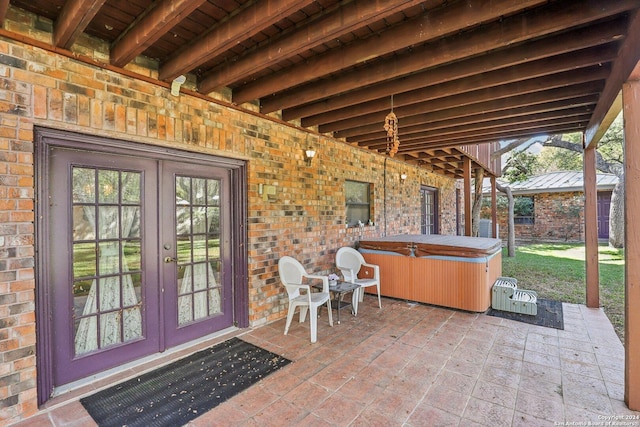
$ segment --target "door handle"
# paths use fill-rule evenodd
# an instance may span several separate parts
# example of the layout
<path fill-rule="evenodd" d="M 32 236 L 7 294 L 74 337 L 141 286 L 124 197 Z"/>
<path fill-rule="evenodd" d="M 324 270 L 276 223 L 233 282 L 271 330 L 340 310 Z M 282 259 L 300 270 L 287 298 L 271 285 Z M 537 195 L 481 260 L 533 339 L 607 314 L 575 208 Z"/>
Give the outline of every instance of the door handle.
<path fill-rule="evenodd" d="M 167 263 L 176 262 L 177 260 L 177 258 L 175 258 L 167 256 L 167 257 L 164 258 L 164 262 Z"/>

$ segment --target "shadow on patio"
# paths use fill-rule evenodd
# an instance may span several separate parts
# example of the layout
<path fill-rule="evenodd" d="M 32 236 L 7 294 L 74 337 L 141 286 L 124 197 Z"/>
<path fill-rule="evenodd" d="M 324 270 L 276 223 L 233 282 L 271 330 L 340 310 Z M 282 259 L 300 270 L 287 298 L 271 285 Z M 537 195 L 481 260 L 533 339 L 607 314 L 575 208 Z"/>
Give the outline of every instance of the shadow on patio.
<path fill-rule="evenodd" d="M 629 411 L 623 401 L 624 385 L 624 349 L 603 311 L 573 304 L 564 304 L 565 330 L 546 328 L 493 317 L 383 298 L 383 308 L 378 310 L 376 298 L 367 295 L 357 318 L 344 311 L 341 325 L 327 326 L 325 310 L 318 324 L 318 343 L 310 344 L 308 321 L 301 325 L 295 317 L 288 336 L 283 336 L 285 319 L 240 334 L 241 338 L 295 361 L 245 391 L 191 422 L 192 426 L 236 425 L 275 426 L 293 425 L 382 426 L 404 425 L 409 426 L 518 426 L 589 425 L 603 425 L 615 420 L 622 425 L 640 425 L 640 420 L 623 417 L 640 417 L 640 413 Z M 26 425 L 58 426 L 65 425 L 95 425 L 77 400 L 57 407 L 26 421 Z"/>

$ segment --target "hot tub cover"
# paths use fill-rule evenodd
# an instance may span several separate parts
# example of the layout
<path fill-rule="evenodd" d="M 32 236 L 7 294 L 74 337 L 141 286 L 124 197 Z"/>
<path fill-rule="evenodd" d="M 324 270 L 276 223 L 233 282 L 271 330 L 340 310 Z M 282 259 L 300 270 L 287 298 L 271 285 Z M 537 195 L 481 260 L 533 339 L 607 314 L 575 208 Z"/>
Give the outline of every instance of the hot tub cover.
<path fill-rule="evenodd" d="M 499 239 L 477 237 L 438 235 L 418 235 L 404 234 L 364 240 L 359 241 L 359 248 L 373 250 L 389 251 L 405 255 L 414 255 L 418 257 L 435 255 L 473 258 L 489 256 L 500 250 L 503 242 Z"/>

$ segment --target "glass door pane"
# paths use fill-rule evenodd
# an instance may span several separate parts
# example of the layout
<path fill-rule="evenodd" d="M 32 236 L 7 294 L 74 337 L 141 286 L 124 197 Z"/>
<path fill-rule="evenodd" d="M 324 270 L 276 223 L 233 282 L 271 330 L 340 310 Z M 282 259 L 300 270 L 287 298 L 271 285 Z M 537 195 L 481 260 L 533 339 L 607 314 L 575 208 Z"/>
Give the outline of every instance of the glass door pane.
<path fill-rule="evenodd" d="M 220 180 L 214 179 L 176 176 L 175 181 L 176 196 L 175 205 L 178 278 L 177 282 L 178 308 L 178 322 L 180 326 L 221 313 L 220 242 Z"/>
<path fill-rule="evenodd" d="M 72 169 L 72 189 L 73 235 L 72 239 L 73 263 L 73 277 L 70 290 L 73 296 L 74 350 L 77 356 L 142 337 L 141 253 L 143 247 L 140 234 L 141 224 L 141 173 L 88 167 L 74 167 Z"/>
<path fill-rule="evenodd" d="M 161 204 L 161 218 L 160 235 L 162 250 L 163 303 L 165 320 L 164 340 L 167 347 L 175 346 L 229 327 L 233 325 L 233 276 L 231 222 L 232 209 L 229 174 L 227 170 L 206 165 L 191 164 L 187 174 L 183 164 L 168 161 L 163 163 L 161 199 L 168 201 Z"/>

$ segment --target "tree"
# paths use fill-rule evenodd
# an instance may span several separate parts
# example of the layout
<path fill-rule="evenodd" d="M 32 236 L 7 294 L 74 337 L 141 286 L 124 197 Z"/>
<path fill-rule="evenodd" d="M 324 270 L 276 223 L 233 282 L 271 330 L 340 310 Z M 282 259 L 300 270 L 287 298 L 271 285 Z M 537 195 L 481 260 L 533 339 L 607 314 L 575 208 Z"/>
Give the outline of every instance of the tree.
<path fill-rule="evenodd" d="M 582 158 L 583 151 L 581 133 L 562 135 L 554 135 L 531 139 L 527 138 L 513 140 L 506 144 L 499 150 L 493 153 L 492 158 L 496 158 L 519 148 L 504 165 L 503 176 L 507 178 L 522 177 L 527 177 L 534 173 L 555 170 L 582 170 L 583 165 Z M 614 174 L 618 177 L 619 181 L 612 193 L 610 216 L 609 243 L 612 247 L 621 248 L 624 243 L 624 194 L 623 135 L 622 116 L 620 115 L 612 124 L 598 144 L 596 155 L 596 169 L 602 172 Z M 547 150 L 537 158 L 537 162 L 530 162 L 531 155 L 524 154 L 532 144 L 539 144 Z M 502 188 L 498 188 L 501 192 L 505 192 Z M 514 181 L 507 179 L 510 183 Z M 513 171 L 508 170 L 513 167 Z"/>
<path fill-rule="evenodd" d="M 539 169 L 536 156 L 528 152 L 524 149 L 513 152 L 503 167 L 501 172 L 506 181 L 513 182 L 524 180 L 531 176 L 538 169 Z M 508 203 L 507 257 L 515 257 L 515 222 L 514 217 L 515 201 L 510 187 L 496 183 L 496 188 L 501 192 L 506 194 Z M 521 146 L 528 141 L 531 142 L 531 139 L 519 139 L 510 142 L 503 147 L 492 154 L 492 160 Z M 474 222 L 479 223 L 479 208 L 478 210 L 478 218 L 474 217 Z M 478 202 L 482 203 L 482 197 Z M 474 212 L 476 206 L 474 203 Z M 477 197 L 475 202 L 478 203 Z"/>
<path fill-rule="evenodd" d="M 557 171 L 577 171 L 582 170 L 583 166 L 582 156 L 578 153 L 561 148 L 548 146 L 543 148 L 538 155 L 538 163 L 540 167 L 540 173 L 547 173 Z"/>
<path fill-rule="evenodd" d="M 515 231 L 514 208 L 514 199 L 510 187 L 501 185 L 496 182 L 496 188 L 500 191 L 506 194 L 508 201 L 508 228 L 507 251 L 507 257 L 515 257 Z"/>
<path fill-rule="evenodd" d="M 502 176 L 504 180 L 510 183 L 518 181 L 524 181 L 536 173 L 540 169 L 537 156 L 525 150 L 521 150 L 512 154 L 503 167 L 502 172 Z"/>
<path fill-rule="evenodd" d="M 479 224 L 482 201 L 482 186 L 484 178 L 484 169 L 478 168 L 475 172 L 474 200 L 472 207 L 472 236 L 478 237 L 479 233 Z"/>
<path fill-rule="evenodd" d="M 492 160 L 509 152 L 513 151 L 508 159 L 505 163 L 502 169 L 501 174 L 505 181 L 512 182 L 524 180 L 529 177 L 539 169 L 536 155 L 527 152 L 526 148 L 521 150 L 514 150 L 523 145 L 527 140 L 518 139 L 511 142 L 492 154 Z M 481 187 L 484 176 L 483 170 L 476 170 L 474 199 L 472 209 L 472 235 L 477 237 L 478 233 L 481 207 L 483 201 Z M 497 189 L 506 194 L 506 187 L 502 185 L 496 185 Z M 515 238 L 510 236 L 507 241 L 515 242 Z M 509 199 L 509 206 L 514 205 L 514 201 Z M 513 208 L 508 211 L 513 216 Z M 512 252 L 515 253 L 515 248 Z"/>

